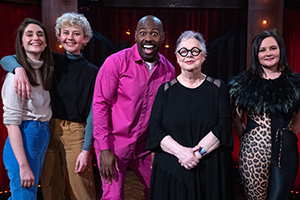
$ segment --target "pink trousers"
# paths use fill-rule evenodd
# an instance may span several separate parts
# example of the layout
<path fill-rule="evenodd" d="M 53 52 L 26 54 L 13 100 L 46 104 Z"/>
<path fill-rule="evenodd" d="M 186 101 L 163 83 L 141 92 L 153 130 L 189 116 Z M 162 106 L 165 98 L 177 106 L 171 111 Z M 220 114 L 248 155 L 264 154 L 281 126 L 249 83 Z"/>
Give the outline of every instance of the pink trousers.
<path fill-rule="evenodd" d="M 101 178 L 102 182 L 102 186 L 103 194 L 101 200 L 123 200 L 125 199 L 124 190 L 124 185 L 126 176 L 127 168 L 128 167 L 136 174 L 140 182 L 143 184 L 144 188 L 144 200 L 148 200 L 149 198 L 149 190 L 151 175 L 151 167 L 150 169 L 151 161 L 151 155 L 150 153 L 135 159 L 126 160 L 128 159 L 122 159 L 118 158 L 118 162 L 119 170 L 121 171 L 117 172 L 115 169 L 116 179 L 117 181 L 112 180 L 112 185 L 109 184 L 105 182 L 105 179 Z M 100 165 L 99 160 L 100 156 L 100 152 L 97 150 L 95 150 L 96 155 L 98 164 L 99 167 Z"/>

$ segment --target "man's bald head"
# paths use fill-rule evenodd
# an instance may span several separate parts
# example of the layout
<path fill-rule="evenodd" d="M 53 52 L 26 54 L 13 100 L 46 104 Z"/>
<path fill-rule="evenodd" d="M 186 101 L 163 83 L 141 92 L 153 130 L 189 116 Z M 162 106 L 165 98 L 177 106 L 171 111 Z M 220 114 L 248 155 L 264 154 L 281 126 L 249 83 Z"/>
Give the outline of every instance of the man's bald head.
<path fill-rule="evenodd" d="M 163 26 L 161 20 L 156 17 L 152 15 L 147 15 L 139 20 L 136 30 L 135 34 L 135 38 L 136 40 L 139 53 L 143 60 L 147 62 L 154 62 L 157 60 L 158 54 L 160 47 L 164 40 L 165 36 L 164 32 L 163 31 Z"/>
<path fill-rule="evenodd" d="M 137 25 L 137 31 L 140 27 L 141 26 L 149 21 L 153 21 L 157 26 L 160 30 L 158 31 L 163 32 L 163 25 L 160 19 L 152 15 L 149 15 L 142 17 L 139 21 Z"/>

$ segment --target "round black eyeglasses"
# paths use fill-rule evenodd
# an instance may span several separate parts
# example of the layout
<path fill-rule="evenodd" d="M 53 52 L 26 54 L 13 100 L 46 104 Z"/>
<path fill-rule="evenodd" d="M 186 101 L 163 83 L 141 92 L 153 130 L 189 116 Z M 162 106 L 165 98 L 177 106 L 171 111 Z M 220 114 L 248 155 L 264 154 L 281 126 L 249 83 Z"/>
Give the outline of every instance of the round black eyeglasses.
<path fill-rule="evenodd" d="M 192 49 L 188 50 L 187 48 L 183 47 L 181 49 L 177 51 L 182 57 L 186 57 L 188 54 L 188 52 L 191 52 L 191 55 L 196 56 L 198 56 L 201 52 L 202 50 L 197 47 L 193 47 Z"/>

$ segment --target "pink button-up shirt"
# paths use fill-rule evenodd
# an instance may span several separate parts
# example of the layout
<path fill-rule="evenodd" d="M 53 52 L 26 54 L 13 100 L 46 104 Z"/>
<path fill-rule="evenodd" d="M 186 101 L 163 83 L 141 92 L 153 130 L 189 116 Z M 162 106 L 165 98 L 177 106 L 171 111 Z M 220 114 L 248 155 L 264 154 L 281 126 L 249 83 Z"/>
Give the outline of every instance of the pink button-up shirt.
<path fill-rule="evenodd" d="M 98 151 L 109 149 L 113 152 L 120 158 L 130 159 L 146 154 L 145 147 L 149 131 L 149 120 L 152 106 L 159 86 L 163 83 L 171 80 L 175 78 L 175 70 L 171 63 L 166 58 L 160 54 L 152 72 L 150 76 L 145 63 L 138 52 L 136 43 L 133 47 L 125 49 L 108 57 L 100 69 L 96 79 L 93 103 L 94 147 Z"/>

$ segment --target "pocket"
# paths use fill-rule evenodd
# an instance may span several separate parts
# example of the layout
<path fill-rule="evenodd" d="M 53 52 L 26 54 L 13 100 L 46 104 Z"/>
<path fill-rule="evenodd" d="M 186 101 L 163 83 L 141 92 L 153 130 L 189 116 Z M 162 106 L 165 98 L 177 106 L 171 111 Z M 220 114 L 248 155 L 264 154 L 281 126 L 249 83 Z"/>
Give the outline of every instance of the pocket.
<path fill-rule="evenodd" d="M 23 121 L 19 126 L 19 128 L 24 130 L 27 129 L 29 122 L 27 121 Z"/>
<path fill-rule="evenodd" d="M 84 136 L 85 128 L 85 123 L 71 122 L 70 125 L 70 131 L 73 132 L 83 133 Z"/>
<path fill-rule="evenodd" d="M 73 141 L 82 141 L 82 142 L 84 141 L 85 133 L 85 123 L 71 122 L 69 126 L 69 130 L 71 135 L 72 135 Z"/>

